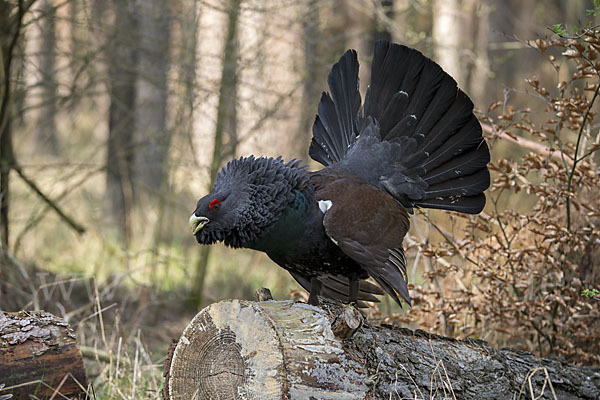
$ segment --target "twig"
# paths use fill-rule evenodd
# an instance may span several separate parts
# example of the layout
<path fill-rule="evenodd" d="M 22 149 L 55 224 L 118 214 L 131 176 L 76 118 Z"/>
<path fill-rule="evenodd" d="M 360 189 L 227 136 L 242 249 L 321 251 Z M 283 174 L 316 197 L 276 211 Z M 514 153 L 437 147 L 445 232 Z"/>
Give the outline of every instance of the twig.
<path fill-rule="evenodd" d="M 416 210 L 419 212 L 426 218 L 430 225 L 434 227 L 438 233 L 440 233 L 447 243 L 451 245 L 457 252 L 460 255 L 466 260 L 470 262 L 479 268 L 479 264 L 475 261 L 469 257 L 463 254 L 463 253 L 456 245 L 447 235 L 447 234 L 432 221 L 428 215 L 423 212 L 419 209 Z"/>
<path fill-rule="evenodd" d="M 588 33 L 590 32 L 594 32 L 599 26 L 600 28 L 600 23 L 599 25 L 595 25 L 584 29 L 581 33 L 573 36 L 565 35 L 558 34 L 551 29 L 553 28 L 548 27 L 547 29 L 556 34 L 560 37 L 566 39 L 579 39 L 584 36 Z"/>
<path fill-rule="evenodd" d="M 39 223 L 46 215 L 46 213 L 51 206 L 46 206 L 43 210 L 39 211 L 37 215 L 31 216 L 29 220 L 23 229 L 18 233 L 17 237 L 14 242 L 13 248 L 13 252 L 17 254 L 23 239 L 29 231 L 39 224 Z M 65 197 L 73 190 L 78 187 L 91 176 L 103 170 L 103 168 L 98 168 L 88 173 L 81 178 L 73 185 L 69 188 L 65 189 L 61 194 L 55 197 L 54 201 L 59 201 Z"/>
<path fill-rule="evenodd" d="M 512 282 L 511 284 L 515 293 L 519 299 L 523 299 L 523 294 L 517 287 L 515 281 L 515 269 L 510 257 L 512 239 L 509 239 L 504 226 L 500 217 L 497 205 L 497 201 L 502 193 L 502 190 L 495 200 L 493 196 L 489 196 L 494 206 L 496 217 L 497 222 L 506 242 L 506 246 L 502 246 L 507 249 L 507 261 L 511 269 L 512 275 Z"/>
<path fill-rule="evenodd" d="M 522 148 L 534 151 L 541 154 L 548 154 L 552 158 L 558 161 L 563 161 L 562 152 L 552 149 L 528 139 L 521 137 L 515 138 L 509 135 L 504 131 L 498 131 L 488 124 L 482 124 L 482 130 L 499 138 L 518 145 Z M 574 161 L 567 153 L 563 155 L 567 157 L 563 162 L 573 165 Z"/>
<path fill-rule="evenodd" d="M 572 179 L 574 175 L 577 164 L 582 158 L 577 158 L 581 141 L 583 135 L 583 131 L 586 124 L 587 119 L 600 90 L 600 83 L 598 83 L 595 92 L 585 113 L 578 134 L 574 155 L 574 161 L 570 172 L 568 176 L 567 188 L 567 192 L 571 192 L 572 183 Z M 571 225 L 571 207 L 570 196 L 566 197 L 567 219 L 567 230 L 570 231 Z"/>
<path fill-rule="evenodd" d="M 530 323 L 533 327 L 538 333 L 541 336 L 546 339 L 550 347 L 550 353 L 552 353 L 554 352 L 553 347 L 553 342 L 552 338 L 551 338 L 536 325 L 535 321 L 531 320 Z"/>
<path fill-rule="evenodd" d="M 534 390 L 531 378 L 536 374 L 537 371 L 544 371 L 546 376 L 541 390 L 540 397 L 536 398 L 542 398 L 545 388 L 547 382 L 551 390 L 554 400 L 558 399 L 557 397 L 547 370 L 547 368 L 543 367 L 539 367 L 533 369 L 528 372 L 523 382 L 516 400 L 521 400 L 521 396 L 524 392 L 525 385 L 528 384 L 530 392 L 531 399 L 536 399 Z"/>
<path fill-rule="evenodd" d="M 85 228 L 84 228 L 70 217 L 65 214 L 56 203 L 45 195 L 33 181 L 26 176 L 18 165 L 16 165 L 16 160 L 13 168 L 25 183 L 53 209 L 69 226 L 79 234 L 83 234 L 85 232 Z"/>
<path fill-rule="evenodd" d="M 94 360 L 98 360 L 103 362 L 110 363 L 112 362 L 113 357 L 112 353 L 104 350 L 98 349 L 88 346 L 81 345 L 80 348 L 83 357 Z M 126 366 L 134 364 L 130 359 L 120 355 L 118 362 L 123 364 Z"/>
<path fill-rule="evenodd" d="M 583 155 L 579 158 L 578 157 L 577 162 L 581 161 L 597 151 L 599 151 L 600 149 L 600 144 L 597 143 L 592 145 L 596 146 L 598 147 L 595 147 L 591 150 Z"/>

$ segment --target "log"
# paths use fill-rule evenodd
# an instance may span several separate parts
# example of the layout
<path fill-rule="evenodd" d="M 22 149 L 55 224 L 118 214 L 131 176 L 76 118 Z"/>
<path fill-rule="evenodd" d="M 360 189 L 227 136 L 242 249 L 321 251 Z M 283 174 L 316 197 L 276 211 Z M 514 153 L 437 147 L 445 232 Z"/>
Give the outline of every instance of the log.
<path fill-rule="evenodd" d="M 0 311 L 0 386 L 5 385 L 0 391 L 0 398 L 4 395 L 13 394 L 12 399 L 30 399 L 32 394 L 37 398 L 74 399 L 86 399 L 87 380 L 82 357 L 77 345 L 75 335 L 66 322 L 46 312 L 28 312 L 8 313 Z"/>
<path fill-rule="evenodd" d="M 374 326 L 365 322 L 349 339 L 338 338 L 332 333 L 331 322 L 347 310 L 328 302 L 321 308 L 289 301 L 267 301 L 258 303 L 240 300 L 226 300 L 209 306 L 196 315 L 173 346 L 165 364 L 164 399 L 293 399 L 386 399 L 560 399 L 600 399 L 600 369 L 576 366 L 557 359 L 539 359 L 526 352 L 510 349 L 497 350 L 480 340 L 459 340 L 391 326 Z"/>

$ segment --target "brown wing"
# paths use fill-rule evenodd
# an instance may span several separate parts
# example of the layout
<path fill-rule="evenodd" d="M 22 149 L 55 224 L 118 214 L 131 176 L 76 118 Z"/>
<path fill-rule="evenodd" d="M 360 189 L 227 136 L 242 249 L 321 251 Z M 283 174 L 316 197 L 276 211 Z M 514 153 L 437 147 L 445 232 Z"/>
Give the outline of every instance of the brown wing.
<path fill-rule="evenodd" d="M 343 252 L 362 266 L 377 283 L 400 304 L 399 295 L 410 305 L 410 300 L 407 285 L 406 263 L 402 243 L 403 239 L 409 228 L 409 218 L 406 209 L 392 197 L 370 184 L 354 179 L 339 179 L 317 192 L 317 200 L 324 201 L 325 216 L 323 221 L 326 233 Z"/>

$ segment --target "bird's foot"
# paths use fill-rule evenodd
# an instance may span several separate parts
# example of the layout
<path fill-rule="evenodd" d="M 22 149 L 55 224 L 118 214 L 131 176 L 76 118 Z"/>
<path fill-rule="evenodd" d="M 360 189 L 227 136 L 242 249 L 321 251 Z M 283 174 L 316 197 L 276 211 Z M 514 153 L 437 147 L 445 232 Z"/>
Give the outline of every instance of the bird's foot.
<path fill-rule="evenodd" d="M 317 296 L 318 295 L 313 295 L 312 292 L 309 296 L 307 304 L 308 303 L 309 305 L 318 306 L 316 307 L 320 306 L 320 302 Z"/>
<path fill-rule="evenodd" d="M 310 282 L 311 282 L 310 292 L 308 302 L 308 304 L 315 306 L 319 306 L 320 304 L 319 299 L 318 301 L 318 296 L 321 292 L 322 286 L 322 282 L 316 277 L 312 277 Z"/>

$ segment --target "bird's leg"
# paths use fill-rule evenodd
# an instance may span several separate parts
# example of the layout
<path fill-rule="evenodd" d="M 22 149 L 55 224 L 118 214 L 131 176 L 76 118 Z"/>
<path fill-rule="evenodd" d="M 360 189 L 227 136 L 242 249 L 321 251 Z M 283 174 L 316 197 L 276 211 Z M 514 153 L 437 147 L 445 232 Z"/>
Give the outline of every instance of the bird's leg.
<path fill-rule="evenodd" d="M 312 305 L 317 306 L 319 305 L 319 301 L 317 296 L 320 295 L 322 284 L 320 280 L 316 277 L 312 277 L 311 280 L 311 284 L 310 293 L 308 301 L 308 304 Z"/>
<path fill-rule="evenodd" d="M 356 304 L 357 302 L 358 293 L 359 285 L 359 279 L 355 276 L 357 275 L 354 275 L 349 278 L 349 303 L 352 304 Z"/>

